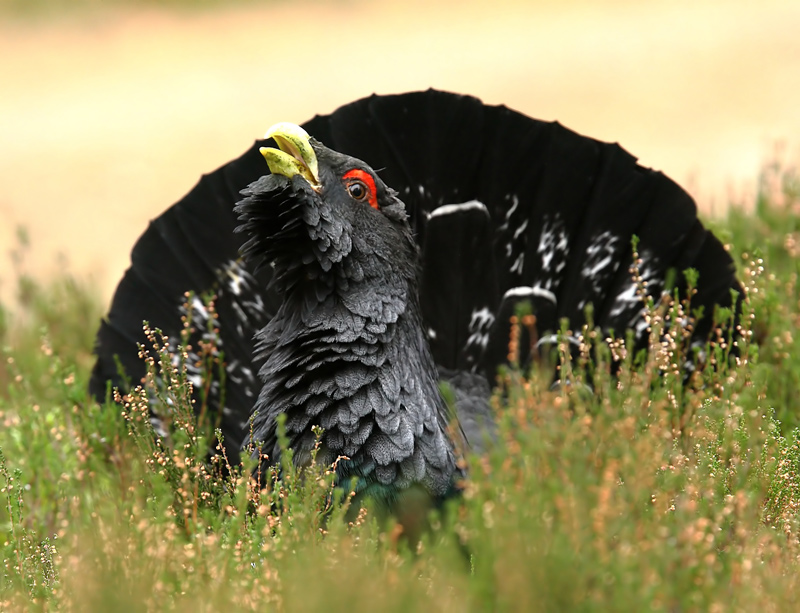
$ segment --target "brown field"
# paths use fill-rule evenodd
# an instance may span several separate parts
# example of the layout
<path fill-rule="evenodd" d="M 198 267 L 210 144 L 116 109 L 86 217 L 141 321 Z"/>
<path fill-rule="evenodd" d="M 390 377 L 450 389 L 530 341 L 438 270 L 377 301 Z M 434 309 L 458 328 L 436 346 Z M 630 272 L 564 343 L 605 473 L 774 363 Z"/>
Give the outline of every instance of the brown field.
<path fill-rule="evenodd" d="M 282 119 L 298 122 L 370 93 L 392 93 L 433 87 L 476 95 L 488 103 L 503 103 L 539 119 L 556 120 L 582 133 L 621 144 L 647 165 L 663 170 L 690 190 L 706 213 L 722 213 L 730 200 L 745 202 L 752 196 L 760 166 L 784 143 L 783 155 L 796 162 L 800 135 L 800 3 L 795 1 L 707 0 L 572 2 L 451 2 L 286 1 L 201 12 L 109 12 L 0 25 L 0 291 L 7 298 L 13 284 L 8 251 L 15 245 L 15 227 L 27 227 L 32 243 L 25 270 L 44 277 L 65 264 L 81 277 L 92 277 L 106 300 L 127 265 L 130 248 L 148 221 L 189 190 L 199 176 L 238 155 L 271 124 Z"/>

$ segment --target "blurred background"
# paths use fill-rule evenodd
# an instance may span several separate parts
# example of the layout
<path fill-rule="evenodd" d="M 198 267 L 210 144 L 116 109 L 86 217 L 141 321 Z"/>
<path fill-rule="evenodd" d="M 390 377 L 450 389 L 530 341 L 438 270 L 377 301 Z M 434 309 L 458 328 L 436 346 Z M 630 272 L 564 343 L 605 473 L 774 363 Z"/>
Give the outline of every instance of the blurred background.
<path fill-rule="evenodd" d="M 800 2 L 775 0 L 643 0 L 440 2 L 413 0 L 325 0 L 213 2 L 118 0 L 0 0 L 0 259 L 0 296 L 15 289 L 15 268 L 42 278 L 64 269 L 93 282 L 106 302 L 127 266 L 131 247 L 148 222 L 190 189 L 201 175 L 238 156 L 275 121 L 301 122 L 365 95 L 435 88 L 472 94 L 491 104 L 503 103 L 535 118 L 555 120 L 583 134 L 622 145 L 648 166 L 662 170 L 690 191 L 706 215 L 722 215 L 731 203 L 752 207 L 761 168 L 775 160 L 794 165 L 800 157 Z M 18 249 L 22 227 L 29 247 L 20 265 L 8 253 Z"/>

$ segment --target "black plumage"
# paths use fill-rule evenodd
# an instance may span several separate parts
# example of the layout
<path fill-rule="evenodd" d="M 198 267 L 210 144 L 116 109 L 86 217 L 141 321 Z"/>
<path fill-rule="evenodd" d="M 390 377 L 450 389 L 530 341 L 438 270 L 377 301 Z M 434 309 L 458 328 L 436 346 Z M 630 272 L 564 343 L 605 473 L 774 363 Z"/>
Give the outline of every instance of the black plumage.
<path fill-rule="evenodd" d="M 319 167 L 320 189 L 314 189 L 307 179 L 297 174 L 290 179 L 277 173 L 263 177 L 243 191 L 244 199 L 234 207 L 243 222 L 239 229 L 249 237 L 241 251 L 246 261 L 272 264 L 272 288 L 284 299 L 267 325 L 256 333 L 255 361 L 263 363 L 258 373 L 263 384 L 255 405 L 252 440 L 263 444 L 261 451 L 273 462 L 280 454 L 276 429 L 278 415 L 286 415 L 285 428 L 297 462 L 307 464 L 315 442 L 312 424 L 325 429 L 317 460 L 328 465 L 345 455 L 338 468 L 340 478 L 358 477 L 359 488 L 365 493 L 404 490 L 417 482 L 436 497 L 443 497 L 451 487 L 456 468 L 454 453 L 446 432 L 449 419 L 438 386 L 438 373 L 425 338 L 419 301 L 417 248 L 407 222 L 405 206 L 365 163 L 313 143 Z M 372 198 L 376 208 L 350 194 L 355 189 L 362 198 Z"/>
<path fill-rule="evenodd" d="M 144 373 L 134 343 L 144 341 L 140 325 L 144 319 L 177 338 L 185 291 L 213 291 L 227 373 L 224 407 L 218 407 L 221 390 L 212 388 L 211 408 L 219 413 L 230 457 L 247 442 L 248 420 L 255 406 L 254 437 L 274 462 L 278 452 L 274 428 L 276 414 L 283 414 L 297 462 L 306 462 L 312 443 L 311 425 L 324 427 L 323 458 L 350 457 L 338 466 L 342 477 L 358 476 L 361 488 L 383 497 L 419 482 L 434 498 L 446 495 L 458 475 L 446 408 L 437 387 L 440 377 L 453 383 L 461 426 L 455 435 L 479 446 L 489 415 L 486 398 L 498 366 L 506 360 L 510 317 L 521 300 L 533 303 L 540 339 L 559 329 L 563 317 L 577 330 L 591 302 L 596 325 L 619 334 L 631 328 L 640 344 L 647 342 L 641 304 L 630 276 L 631 235 L 637 235 L 648 292 L 658 301 L 669 269 L 680 272 L 690 267 L 700 270 L 700 284 L 692 306 L 732 306 L 731 289 L 741 292 L 731 259 L 716 238 L 700 224 L 692 198 L 663 174 L 642 167 L 622 148 L 581 136 L 555 123 L 539 122 L 503 107 L 486 106 L 475 98 L 431 91 L 392 96 L 372 96 L 310 120 L 303 128 L 331 149 L 316 145 L 322 188 L 317 193 L 303 177 L 268 176 L 258 143 L 239 158 L 206 176 L 188 195 L 153 222 L 133 249 L 131 266 L 119 286 L 97 339 L 98 360 L 90 384 L 92 393 L 103 399 L 107 380 L 119 386 L 115 354 L 135 381 Z M 353 167 L 374 177 L 378 208 L 352 200 L 341 177 Z M 702 343 L 711 332 L 711 317 L 705 317 L 694 330 L 695 343 Z M 191 307 L 198 323 L 211 316 L 197 298 Z"/>

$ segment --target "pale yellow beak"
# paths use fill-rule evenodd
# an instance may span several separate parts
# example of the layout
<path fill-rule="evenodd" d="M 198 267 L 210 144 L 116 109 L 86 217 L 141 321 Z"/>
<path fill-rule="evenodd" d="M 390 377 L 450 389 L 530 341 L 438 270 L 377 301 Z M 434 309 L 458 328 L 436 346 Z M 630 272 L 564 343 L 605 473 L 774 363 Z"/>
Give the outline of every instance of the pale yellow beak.
<path fill-rule="evenodd" d="M 316 155 L 311 145 L 308 133 L 302 127 L 286 122 L 282 122 L 274 125 L 266 131 L 265 138 L 273 138 L 280 149 L 265 147 L 260 148 L 260 152 L 264 157 L 271 172 L 291 178 L 300 173 L 315 189 L 320 186 L 318 164 Z"/>

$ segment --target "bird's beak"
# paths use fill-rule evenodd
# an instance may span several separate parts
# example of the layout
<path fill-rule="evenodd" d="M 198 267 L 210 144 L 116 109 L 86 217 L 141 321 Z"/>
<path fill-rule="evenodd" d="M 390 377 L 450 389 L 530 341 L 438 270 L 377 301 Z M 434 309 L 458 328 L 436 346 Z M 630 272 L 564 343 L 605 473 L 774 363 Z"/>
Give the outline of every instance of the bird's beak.
<path fill-rule="evenodd" d="M 320 187 L 318 164 L 316 155 L 311 145 L 309 136 L 303 128 L 292 123 L 282 122 L 274 125 L 266 131 L 265 138 L 273 138 L 279 148 L 261 147 L 260 152 L 264 157 L 271 172 L 291 178 L 298 174 L 302 175 L 315 190 Z"/>

